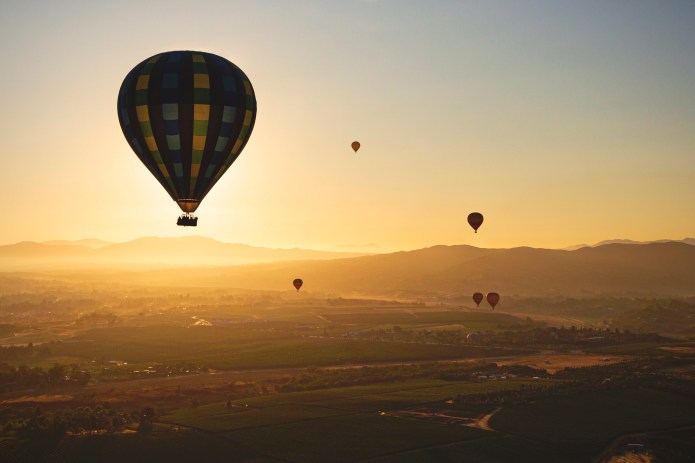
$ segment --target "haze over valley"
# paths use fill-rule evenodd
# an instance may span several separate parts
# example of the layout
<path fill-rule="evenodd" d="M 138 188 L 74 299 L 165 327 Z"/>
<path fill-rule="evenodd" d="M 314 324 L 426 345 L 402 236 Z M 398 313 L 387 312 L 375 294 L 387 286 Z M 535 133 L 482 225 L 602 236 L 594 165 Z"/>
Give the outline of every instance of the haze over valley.
<path fill-rule="evenodd" d="M 4 204 L 0 232 L 0 463 L 176 463 L 205 462 L 256 463 L 659 463 L 695 461 L 695 59 L 695 2 L 502 0 L 196 1 L 63 2 L 37 0 L 0 2 L 0 197 Z"/>

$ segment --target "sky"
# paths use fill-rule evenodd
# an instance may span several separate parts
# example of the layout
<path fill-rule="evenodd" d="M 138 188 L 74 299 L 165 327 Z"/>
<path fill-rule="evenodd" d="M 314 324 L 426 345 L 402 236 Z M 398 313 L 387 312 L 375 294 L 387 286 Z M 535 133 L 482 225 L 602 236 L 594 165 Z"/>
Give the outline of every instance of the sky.
<path fill-rule="evenodd" d="M 566 1 L 331 0 L 59 1 L 3 0 L 0 6 L 0 191 L 4 207 L 0 243 L 89 238 L 123 242 L 141 236 L 203 235 L 227 242 L 284 248 L 353 249 L 375 245 L 384 250 L 407 250 L 442 244 L 467 244 L 483 247 L 533 246 L 553 248 L 617 238 L 644 240 L 695 236 L 695 2 L 662 0 Z M 177 227 L 178 207 L 132 152 L 120 129 L 116 111 L 116 96 L 126 73 L 147 57 L 169 50 L 195 50 L 215 53 L 239 65 L 254 85 L 258 106 L 255 128 L 244 151 L 199 207 L 197 228 Z M 467 224 L 466 216 L 476 210 L 486 217 L 477 235 Z M 349 146 L 354 139 L 363 145 L 357 154 Z"/>

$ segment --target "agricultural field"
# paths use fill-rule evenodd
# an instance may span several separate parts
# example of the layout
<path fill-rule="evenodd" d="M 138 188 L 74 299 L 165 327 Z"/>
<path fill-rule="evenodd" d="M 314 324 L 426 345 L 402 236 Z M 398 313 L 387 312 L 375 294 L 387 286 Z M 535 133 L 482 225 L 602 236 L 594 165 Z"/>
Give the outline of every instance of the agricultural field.
<path fill-rule="evenodd" d="M 57 454 L 66 461 L 86 461 L 87 452 L 101 461 L 116 461 L 121 457 L 143 462 L 145 457 L 153 457 L 156 446 L 164 444 L 161 454 L 171 461 L 183 461 L 196 455 L 226 455 L 225 461 L 355 462 L 360 461 L 394 462 L 401 461 L 512 461 L 522 455 L 530 462 L 588 461 L 600 455 L 615 439 L 640 431 L 663 432 L 695 428 L 692 412 L 695 402 L 679 395 L 639 386 L 553 395 L 523 404 L 495 405 L 472 407 L 460 403 L 450 404 L 452 398 L 519 391 L 532 387 L 553 387 L 553 380 L 524 380 L 471 382 L 419 380 L 254 397 L 181 409 L 157 417 L 155 429 L 147 435 L 131 434 L 73 437 L 62 441 L 53 449 L 27 447 L 17 442 L 3 441 L 0 448 L 9 461 L 20 461 L 27 452 Z M 489 416 L 489 428 L 480 427 L 476 417 Z"/>
<path fill-rule="evenodd" d="M 191 290 L 181 294 L 149 289 L 101 287 L 89 292 L 52 282 L 42 291 L 0 296 L 0 306 L 9 321 L 1 327 L 0 460 L 10 462 L 59 461 L 203 461 L 208 458 L 233 462 L 411 462 L 586 461 L 621 454 L 625 440 L 635 435 L 653 450 L 669 456 L 667 442 L 678 442 L 677 451 L 688 454 L 687 433 L 695 425 L 692 340 L 663 338 L 657 334 L 629 333 L 572 319 L 533 318 L 531 311 L 522 315 L 411 301 L 318 297 L 294 293 Z M 478 333 L 478 339 L 468 340 L 470 332 Z M 562 319 L 577 323 L 565 328 Z"/>

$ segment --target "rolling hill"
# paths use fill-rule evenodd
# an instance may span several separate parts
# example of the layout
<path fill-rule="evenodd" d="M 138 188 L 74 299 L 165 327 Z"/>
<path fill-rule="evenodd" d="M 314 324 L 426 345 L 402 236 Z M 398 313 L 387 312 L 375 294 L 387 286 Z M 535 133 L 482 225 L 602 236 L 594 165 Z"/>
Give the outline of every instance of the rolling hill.
<path fill-rule="evenodd" d="M 0 246 L 0 271 L 55 269 L 78 266 L 83 267 L 114 267 L 159 268 L 169 266 L 188 266 L 193 265 L 220 266 L 237 265 L 253 263 L 336 258 L 360 256 L 365 253 L 316 251 L 296 248 L 292 249 L 276 249 L 221 242 L 213 239 L 197 236 L 168 238 L 145 237 L 122 243 L 110 243 L 97 240 L 33 242 L 24 242 L 8 245 Z"/>
<path fill-rule="evenodd" d="M 291 280 L 298 277 L 304 279 L 303 292 L 317 291 L 342 295 L 390 295 L 396 297 L 429 297 L 496 291 L 502 294 L 524 296 L 556 296 L 589 297 L 597 295 L 655 297 L 695 296 L 695 246 L 680 242 L 658 242 L 646 244 L 609 244 L 572 250 L 541 249 L 526 247 L 506 249 L 487 249 L 464 245 L 432 247 L 411 251 L 369 255 L 296 249 L 273 249 L 226 243 L 203 237 L 178 238 L 142 238 L 124 243 L 109 244 L 97 249 L 73 244 L 57 245 L 24 242 L 0 247 L 0 271 L 75 270 L 75 266 L 98 269 L 111 268 L 120 270 L 117 277 L 143 284 L 180 286 L 182 279 L 190 286 L 216 286 L 245 289 L 288 290 Z"/>
<path fill-rule="evenodd" d="M 695 247 L 682 243 L 655 243 L 642 245 L 612 244 L 572 251 L 526 248 L 498 249 L 484 249 L 467 246 L 438 246 L 412 251 L 324 261 L 303 261 L 209 269 L 189 269 L 185 280 L 192 285 L 217 285 L 237 288 L 286 290 L 292 278 L 299 277 L 304 279 L 303 291 L 321 291 L 342 294 L 363 294 L 417 297 L 435 294 L 470 294 L 475 291 L 491 291 L 522 296 L 561 296 L 586 297 L 598 295 L 668 297 L 695 295 Z M 180 275 L 180 269 L 140 273 L 138 277 L 151 284 L 173 284 Z"/>

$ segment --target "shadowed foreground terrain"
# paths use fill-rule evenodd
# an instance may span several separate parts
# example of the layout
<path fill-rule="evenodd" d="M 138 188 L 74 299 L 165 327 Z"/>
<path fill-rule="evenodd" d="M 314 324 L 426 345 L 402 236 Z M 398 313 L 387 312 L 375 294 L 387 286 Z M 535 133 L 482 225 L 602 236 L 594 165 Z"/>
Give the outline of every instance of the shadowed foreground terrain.
<path fill-rule="evenodd" d="M 185 275 L 185 286 L 166 283 L 176 269 L 145 272 L 64 270 L 0 274 L 0 459 L 4 462 L 145 461 L 420 462 L 614 461 L 632 456 L 647 461 L 691 461 L 695 452 L 695 339 L 691 338 L 695 317 L 695 300 L 691 297 L 645 296 L 633 297 L 596 293 L 582 297 L 504 294 L 496 311 L 476 306 L 468 297 L 436 289 L 401 298 L 394 291 L 348 298 L 307 279 L 302 291 L 250 289 L 219 283 L 191 268 Z M 398 255 L 359 258 L 401 259 Z"/>

